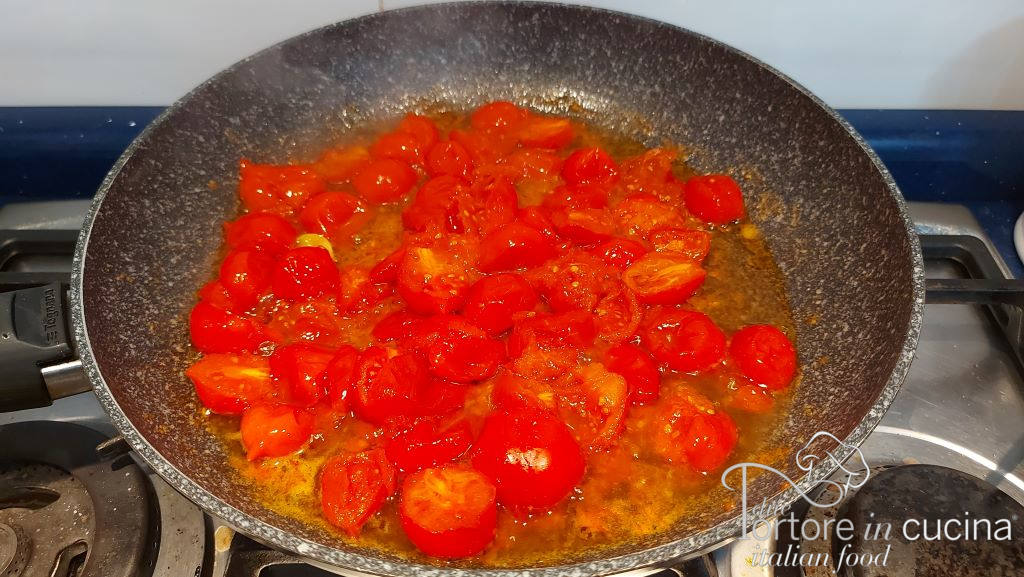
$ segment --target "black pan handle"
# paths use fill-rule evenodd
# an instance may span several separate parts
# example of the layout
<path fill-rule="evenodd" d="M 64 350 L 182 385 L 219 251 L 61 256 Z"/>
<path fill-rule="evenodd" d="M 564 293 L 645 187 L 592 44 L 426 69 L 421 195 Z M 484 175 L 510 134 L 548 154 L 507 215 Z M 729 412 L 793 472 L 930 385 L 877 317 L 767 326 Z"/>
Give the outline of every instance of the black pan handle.
<path fill-rule="evenodd" d="M 0 294 L 0 412 L 48 406 L 56 399 L 90 389 L 72 345 L 66 312 L 67 306 L 66 286 L 58 282 Z"/>
<path fill-rule="evenodd" d="M 995 304 L 1024 305 L 1024 280 L 1016 279 L 961 279 L 926 279 L 926 302 L 940 304 Z"/>

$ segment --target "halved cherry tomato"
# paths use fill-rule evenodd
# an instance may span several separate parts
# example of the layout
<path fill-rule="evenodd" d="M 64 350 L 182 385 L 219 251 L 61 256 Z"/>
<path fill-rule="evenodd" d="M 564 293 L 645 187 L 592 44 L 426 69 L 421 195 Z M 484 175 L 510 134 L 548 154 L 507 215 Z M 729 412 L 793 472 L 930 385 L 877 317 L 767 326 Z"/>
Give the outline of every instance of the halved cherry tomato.
<path fill-rule="evenodd" d="M 503 176 L 478 175 L 467 193 L 476 201 L 463 206 L 461 217 L 463 221 L 471 221 L 476 231 L 483 235 L 487 235 L 497 229 L 514 221 L 518 211 L 518 198 L 515 187 Z"/>
<path fill-rule="evenodd" d="M 418 392 L 427 379 L 426 372 L 420 361 L 414 355 L 397 353 L 380 347 L 370 347 L 362 353 L 359 363 L 357 378 L 352 390 L 353 409 L 358 417 L 366 421 L 376 424 L 383 424 L 388 418 L 415 414 L 418 408 Z"/>
<path fill-rule="evenodd" d="M 694 177 L 686 181 L 684 197 L 687 209 L 694 215 L 707 222 L 718 224 L 724 224 L 741 219 L 745 213 L 742 194 L 738 185 L 730 176 L 723 174 L 713 174 Z"/>
<path fill-rule="evenodd" d="M 734 334 L 730 348 L 730 354 L 743 374 L 756 384 L 762 385 L 770 391 L 785 389 L 791 382 L 796 374 L 797 362 L 796 351 L 788 337 L 778 329 L 770 325 L 750 325 Z"/>
<path fill-rule="evenodd" d="M 397 160 L 409 165 L 423 164 L 423 150 L 419 141 L 415 135 L 405 132 L 397 131 L 381 135 L 372 145 L 370 151 L 374 157 Z"/>
<path fill-rule="evenodd" d="M 503 371 L 495 381 L 491 394 L 491 403 L 493 407 L 500 409 L 516 410 L 524 408 L 542 409 L 552 411 L 556 408 L 557 397 L 551 384 L 538 378 L 523 376 L 511 371 Z M 558 362 L 556 370 L 563 375 L 569 368 Z"/>
<path fill-rule="evenodd" d="M 585 311 L 572 311 L 560 314 L 538 313 L 516 320 L 508 344 L 510 357 L 518 357 L 532 342 L 541 348 L 560 348 L 565 347 L 584 348 L 593 344 L 597 334 L 597 330 L 593 315 Z"/>
<path fill-rule="evenodd" d="M 464 181 L 451 175 L 440 175 L 425 182 L 417 192 L 413 202 L 408 205 L 402 213 L 403 224 L 406 229 L 419 232 L 430 230 L 449 232 L 463 232 L 464 228 L 459 210 L 458 202 L 464 193 Z"/>
<path fill-rule="evenodd" d="M 711 234 L 701 230 L 677 227 L 667 227 L 653 230 L 648 237 L 656 252 L 681 254 L 700 264 L 704 261 L 710 249 Z"/>
<path fill-rule="evenodd" d="M 470 115 L 470 123 L 475 130 L 503 132 L 516 130 L 529 116 L 529 112 L 510 102 L 504 101 L 493 101 L 478 108 Z"/>
<path fill-rule="evenodd" d="M 637 241 L 625 238 L 611 238 L 591 249 L 591 253 L 596 255 L 602 259 L 605 263 L 621 271 L 626 269 L 635 261 L 648 252 L 644 245 Z"/>
<path fill-rule="evenodd" d="M 244 215 L 233 221 L 224 223 L 225 237 L 228 245 L 233 249 L 244 250 L 251 250 L 275 257 L 287 251 L 291 246 L 297 234 L 293 226 L 285 219 L 277 214 L 265 212 L 255 212 Z"/>
<path fill-rule="evenodd" d="M 468 383 L 484 380 L 494 375 L 506 356 L 505 343 L 482 334 L 477 335 L 450 328 L 441 335 L 427 350 L 427 356 L 430 372 L 440 378 L 461 383 Z"/>
<path fill-rule="evenodd" d="M 223 284 L 218 279 L 204 284 L 197 293 L 200 300 L 206 302 L 219 309 L 233 312 L 237 309 L 241 309 L 234 302 Z"/>
<path fill-rule="evenodd" d="M 367 149 L 361 146 L 337 148 L 328 149 L 321 155 L 313 166 L 317 173 L 329 182 L 338 183 L 348 181 L 364 166 L 370 161 L 370 155 Z"/>
<path fill-rule="evenodd" d="M 320 387 L 326 392 L 326 397 L 334 410 L 340 413 L 347 411 L 351 401 L 352 391 L 360 376 L 359 371 L 361 356 L 361 351 L 350 345 L 342 345 L 334 354 L 325 368 L 318 378 Z"/>
<path fill-rule="evenodd" d="M 267 358 L 251 355 L 207 354 L 186 370 L 186 375 L 192 380 L 201 403 L 213 413 L 225 415 L 239 415 L 250 406 L 267 398 L 273 391 L 269 364 Z"/>
<path fill-rule="evenodd" d="M 528 275 L 554 313 L 574 310 L 593 311 L 601 299 L 617 290 L 621 286 L 617 272 L 604 264 L 600 259 L 586 252 L 571 251 L 531 271 Z"/>
<path fill-rule="evenodd" d="M 764 413 L 770 411 L 774 405 L 774 399 L 770 392 L 764 387 L 750 383 L 739 384 L 736 390 L 732 392 L 728 402 L 730 406 L 743 411 L 754 413 Z"/>
<path fill-rule="evenodd" d="M 418 390 L 418 406 L 414 413 L 417 416 L 441 416 L 448 415 L 464 407 L 469 387 L 459 383 L 454 383 L 443 379 L 431 378 Z"/>
<path fill-rule="evenodd" d="M 536 410 L 520 409 L 515 411 L 501 410 L 490 413 L 471 452 L 471 461 L 474 467 L 492 480 L 496 486 L 498 501 L 507 507 L 520 510 L 545 509 L 552 507 L 569 495 L 583 477 L 585 466 L 583 454 L 566 425 L 549 413 Z"/>
<path fill-rule="evenodd" d="M 289 214 L 299 209 L 310 198 L 327 190 L 323 179 L 308 165 L 284 165 L 254 164 L 244 158 L 240 163 L 239 195 L 247 208 L 252 211 L 268 211 L 283 214 Z"/>
<path fill-rule="evenodd" d="M 439 139 L 439 133 L 433 121 L 426 117 L 413 114 L 407 114 L 399 124 L 396 131 L 406 133 L 412 135 L 417 141 L 422 151 L 428 150 Z"/>
<path fill-rule="evenodd" d="M 619 173 L 618 167 L 614 160 L 603 150 L 599 148 L 587 148 L 574 151 L 565 161 L 562 171 L 563 178 L 569 185 L 582 185 L 601 184 L 610 185 L 617 181 Z"/>
<path fill-rule="evenodd" d="M 486 476 L 464 465 L 455 465 L 442 468 L 426 469 L 408 477 L 403 484 L 399 511 L 402 527 L 412 543 L 425 554 L 443 558 L 464 558 L 480 553 L 494 538 L 497 518 L 495 501 L 496 487 Z"/>
<path fill-rule="evenodd" d="M 434 467 L 454 461 L 468 450 L 474 441 L 469 422 L 461 418 L 452 421 L 435 418 L 425 418 L 414 423 L 411 427 L 400 432 L 388 440 L 385 448 L 388 459 L 403 473 L 409 473 L 430 467 Z"/>
<path fill-rule="evenodd" d="M 571 240 L 576 244 L 585 246 L 600 243 L 610 238 L 615 233 L 615 225 L 608 213 L 604 210 L 587 208 L 585 209 L 558 209 L 550 211 L 550 218 L 556 230 L 560 236 Z"/>
<path fill-rule="evenodd" d="M 331 191 L 315 196 L 308 202 L 299 215 L 299 221 L 308 232 L 326 235 L 333 238 L 338 238 L 344 235 L 355 233 L 369 218 L 368 208 L 355 196 L 343 192 Z"/>
<path fill-rule="evenodd" d="M 516 142 L 509 138 L 505 138 L 502 133 L 494 131 L 488 132 L 473 130 L 456 130 L 451 131 L 449 135 L 450 141 L 459 145 L 467 152 L 475 172 L 479 169 L 485 167 L 493 167 L 516 147 Z M 463 178 L 469 178 L 469 171 Z"/>
<path fill-rule="evenodd" d="M 549 240 L 553 243 L 558 242 L 558 235 L 549 216 L 550 209 L 539 206 L 528 206 L 520 209 L 518 215 L 518 222 L 539 232 L 545 238 Z"/>
<path fill-rule="evenodd" d="M 212 353 L 252 352 L 259 348 L 261 344 L 270 340 L 263 325 L 251 317 L 238 315 L 218 308 L 206 301 L 201 301 L 194 306 L 189 316 L 189 325 L 192 344 L 201 352 Z"/>
<path fill-rule="evenodd" d="M 659 411 L 660 418 L 656 419 L 651 435 L 655 451 L 671 462 L 687 465 L 698 473 L 709 473 L 720 468 L 734 449 L 738 438 L 737 428 L 730 417 L 705 397 L 694 391 L 684 389 L 678 398 L 673 399 Z"/>
<path fill-rule="evenodd" d="M 509 273 L 486 276 L 479 280 L 468 290 L 465 304 L 463 308 L 463 314 L 468 320 L 493 336 L 501 333 L 512 327 L 514 313 L 533 310 L 537 303 L 537 296 L 530 284 L 521 275 Z"/>
<path fill-rule="evenodd" d="M 396 485 L 396 476 L 394 467 L 388 462 L 383 449 L 373 449 L 363 452 L 335 457 L 326 462 L 320 471 L 320 486 L 322 509 L 327 520 L 353 537 L 358 536 L 361 528 L 370 517 L 379 510 L 384 501 L 394 492 Z"/>
<path fill-rule="evenodd" d="M 646 238 L 651 231 L 668 227 L 685 227 L 685 222 L 681 214 L 669 205 L 663 202 L 656 197 L 648 194 L 636 194 L 628 197 L 617 204 L 614 208 L 615 213 L 620 222 L 622 227 L 630 233 Z"/>
<path fill-rule="evenodd" d="M 636 345 L 624 343 L 611 348 L 605 353 L 604 364 L 608 369 L 625 377 L 629 390 L 630 400 L 633 405 L 644 405 L 652 403 L 658 399 L 660 392 L 660 374 L 655 361 L 651 354 Z"/>
<path fill-rule="evenodd" d="M 641 333 L 643 344 L 652 353 L 655 358 L 680 372 L 695 373 L 706 371 L 721 362 L 725 354 L 726 347 L 725 336 L 708 316 L 699 312 L 687 310 L 655 310 Z"/>
<path fill-rule="evenodd" d="M 583 186 L 560 186 L 556 188 L 543 199 L 542 204 L 547 207 L 564 207 L 570 209 L 601 209 L 608 206 L 608 188 L 603 185 L 585 185 Z"/>
<path fill-rule="evenodd" d="M 328 251 L 321 247 L 299 247 L 291 250 L 283 256 L 273 273 L 272 280 L 273 292 L 277 297 L 290 301 L 295 301 L 317 297 L 337 289 L 340 279 L 340 273 Z"/>
<path fill-rule="evenodd" d="M 245 250 L 236 250 L 229 253 L 224 259 L 220 268 L 219 275 L 220 282 L 231 297 L 236 309 L 245 311 L 255 305 L 270 286 L 273 267 L 273 262 L 271 258 L 258 252 Z"/>
<path fill-rule="evenodd" d="M 637 296 L 640 301 L 649 304 L 673 305 L 683 303 L 697 291 L 704 282 L 707 274 L 701 266 L 686 256 L 680 254 L 651 252 L 644 255 L 622 273 L 622 280 Z"/>
<path fill-rule="evenodd" d="M 279 457 L 295 452 L 307 442 L 312 434 L 314 417 L 310 412 L 285 405 L 259 404 L 250 408 L 243 413 L 240 426 L 242 444 L 245 450 L 247 459 L 251 461 L 266 457 Z"/>
<path fill-rule="evenodd" d="M 411 337 L 416 332 L 418 324 L 424 322 L 425 318 L 403 309 L 382 318 L 374 327 L 371 333 L 374 338 L 381 342 L 400 342 Z"/>
<path fill-rule="evenodd" d="M 494 272 L 527 268 L 539 265 L 555 255 L 556 251 L 549 239 L 536 230 L 517 221 L 503 226 L 487 236 L 481 244 L 478 266 L 482 272 Z"/>
<path fill-rule="evenodd" d="M 435 314 L 452 312 L 460 308 L 464 301 L 466 292 L 476 277 L 470 262 L 471 256 L 464 247 L 452 245 L 448 246 L 437 245 L 429 247 L 415 246 L 407 248 L 399 268 L 398 279 L 398 291 L 410 310 L 422 314 Z"/>
<path fill-rule="evenodd" d="M 352 183 L 357 192 L 368 201 L 376 203 L 384 203 L 398 201 L 409 192 L 416 183 L 418 178 L 415 172 L 408 164 L 394 159 L 383 158 L 373 160 L 362 167 L 352 178 Z"/>
<path fill-rule="evenodd" d="M 567 119 L 531 115 L 519 128 L 517 132 L 518 139 L 523 146 L 552 149 L 558 149 L 570 143 L 574 137 L 574 132 L 571 122 Z"/>
<path fill-rule="evenodd" d="M 469 152 L 463 145 L 452 141 L 439 141 L 430 148 L 426 156 L 426 169 L 429 175 L 433 176 L 448 175 L 463 179 L 468 180 L 474 168 L 474 164 Z"/>
<path fill-rule="evenodd" d="M 324 396 L 323 381 L 319 378 L 334 356 L 334 351 L 312 344 L 296 343 L 277 348 L 270 358 L 270 365 L 273 375 L 287 386 L 289 400 L 295 404 L 308 407 L 314 405 Z"/>
<path fill-rule="evenodd" d="M 557 154 L 549 150 L 537 148 L 521 148 L 511 153 L 506 159 L 504 164 L 516 175 L 515 180 L 532 179 L 558 178 L 563 161 Z"/>
<path fill-rule="evenodd" d="M 633 338 L 642 320 L 643 314 L 643 306 L 638 301 L 633 292 L 621 286 L 620 289 L 610 293 L 599 301 L 594 309 L 595 323 L 600 337 L 610 343 L 617 343 Z"/>
<path fill-rule="evenodd" d="M 603 450 L 612 446 L 624 430 L 629 394 L 629 389 L 626 379 L 621 375 L 611 371 L 600 363 L 590 363 L 575 371 L 575 375 L 579 381 L 578 392 L 582 398 L 578 400 L 569 396 L 560 408 L 560 414 L 576 413 L 573 417 L 582 416 L 585 420 L 572 429 L 581 445 L 586 443 L 591 450 Z"/>
<path fill-rule="evenodd" d="M 399 268 L 406 252 L 404 246 L 394 251 L 375 265 L 369 272 L 369 281 L 376 283 L 392 283 L 397 280 Z"/>

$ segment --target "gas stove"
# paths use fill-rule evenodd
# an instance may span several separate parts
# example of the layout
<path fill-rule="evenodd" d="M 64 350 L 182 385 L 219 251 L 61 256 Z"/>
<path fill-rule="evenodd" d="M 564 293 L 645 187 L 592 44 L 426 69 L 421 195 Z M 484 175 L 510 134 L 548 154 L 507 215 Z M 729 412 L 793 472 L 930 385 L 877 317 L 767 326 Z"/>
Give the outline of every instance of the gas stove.
<path fill-rule="evenodd" d="M 844 501 L 831 508 L 811 507 L 802 500 L 779 519 L 846 519 L 863 524 L 874 522 L 876 512 L 894 517 L 929 517 L 955 511 L 962 516 L 1007 518 L 1015 538 L 1001 543 L 973 540 L 893 542 L 884 566 L 834 566 L 842 551 L 856 551 L 880 558 L 879 543 L 843 537 L 837 530 L 814 538 L 781 533 L 766 540 L 741 539 L 672 568 L 667 574 L 730 577 L 962 575 L 1017 575 L 1024 571 L 1024 376 L 1024 325 L 1020 306 L 1024 294 L 1002 294 L 984 305 L 957 304 L 956 283 L 933 280 L 918 351 L 906 382 L 886 416 L 860 449 L 861 463 L 846 463 L 847 472 L 867 467 L 872 478 L 846 492 Z M 58 399 L 52 406 L 0 415 L 0 577 L 71 576 L 137 576 L 252 577 L 327 575 L 333 572 L 256 543 L 203 512 L 134 459 L 91 393 Z M 0 292 L 52 282 L 67 282 L 73 246 L 88 203 L 84 201 L 9 204 L 0 209 Z M 959 205 L 911 203 L 911 211 L 921 237 L 929 279 L 1008 279 L 1011 273 L 971 213 Z M 795 566 L 784 562 L 793 551 L 832 553 L 832 566 Z M 826 501 L 834 487 L 826 484 L 814 497 Z M 775 562 L 761 563 L 775 553 Z"/>

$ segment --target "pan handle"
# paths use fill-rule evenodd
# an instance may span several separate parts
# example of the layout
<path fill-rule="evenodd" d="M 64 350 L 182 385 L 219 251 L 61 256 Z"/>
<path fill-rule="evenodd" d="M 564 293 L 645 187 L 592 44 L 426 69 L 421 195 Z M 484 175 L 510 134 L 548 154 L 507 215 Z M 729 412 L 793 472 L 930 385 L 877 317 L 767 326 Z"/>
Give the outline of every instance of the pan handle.
<path fill-rule="evenodd" d="M 0 294 L 0 392 L 0 412 L 48 406 L 55 399 L 85 391 L 91 388 L 72 345 L 66 312 L 67 308 L 66 287 L 59 283 L 50 284 Z"/>

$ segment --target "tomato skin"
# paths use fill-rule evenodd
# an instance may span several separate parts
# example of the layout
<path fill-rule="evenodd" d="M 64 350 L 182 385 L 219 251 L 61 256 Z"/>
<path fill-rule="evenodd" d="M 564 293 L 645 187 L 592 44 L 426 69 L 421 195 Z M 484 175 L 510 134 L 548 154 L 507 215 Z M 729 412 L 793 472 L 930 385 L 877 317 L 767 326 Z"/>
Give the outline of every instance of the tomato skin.
<path fill-rule="evenodd" d="M 675 310 L 656 310 L 641 332 L 641 337 L 643 344 L 655 358 L 677 371 L 688 373 L 699 373 L 710 369 L 721 362 L 724 357 L 726 349 L 725 336 L 708 316 L 700 312 L 679 309 Z"/>
<path fill-rule="evenodd" d="M 518 128 L 517 137 L 522 146 L 550 149 L 558 149 L 564 147 L 572 141 L 575 135 L 571 122 L 566 119 L 532 115 Z"/>
<path fill-rule="evenodd" d="M 252 211 L 265 211 L 288 214 L 300 209 L 307 199 L 326 191 L 326 185 L 319 175 L 310 166 L 298 165 L 284 165 L 254 164 L 244 158 L 240 163 L 239 195 L 247 208 Z"/>
<path fill-rule="evenodd" d="M 474 163 L 469 152 L 463 145 L 453 141 L 439 141 L 430 148 L 426 156 L 426 170 L 430 176 L 450 175 L 467 181 L 474 170 Z"/>
<path fill-rule="evenodd" d="M 738 432 L 733 420 L 704 396 L 698 393 L 684 389 L 683 394 L 660 410 L 651 434 L 655 451 L 671 462 L 687 465 L 698 473 L 709 473 L 722 467 L 736 445 Z"/>
<path fill-rule="evenodd" d="M 394 467 L 388 462 L 383 449 L 373 449 L 359 453 L 343 455 L 332 458 L 323 465 L 320 474 L 320 487 L 322 510 L 327 520 L 353 537 L 358 536 L 361 528 L 370 517 L 378 511 L 383 503 L 396 489 L 396 475 Z"/>
<path fill-rule="evenodd" d="M 400 161 L 409 165 L 423 164 L 423 151 L 420 143 L 416 136 L 406 132 L 397 131 L 382 135 L 371 145 L 370 152 L 376 158 L 385 158 Z"/>
<path fill-rule="evenodd" d="M 470 115 L 470 123 L 474 130 L 503 132 L 515 130 L 528 118 L 529 112 L 510 102 L 504 101 L 494 101 L 478 108 Z"/>
<path fill-rule="evenodd" d="M 242 216 L 235 220 L 225 223 L 223 227 L 227 244 L 233 249 L 254 251 L 275 257 L 287 251 L 294 241 L 297 234 L 293 226 L 285 219 L 277 214 L 266 212 L 254 212 Z"/>
<path fill-rule="evenodd" d="M 497 511 L 495 502 L 496 488 L 487 477 L 469 467 L 456 465 L 442 468 L 426 469 L 408 477 L 403 484 L 399 512 L 402 527 L 412 543 L 421 551 L 430 556 L 451 559 L 469 557 L 482 552 L 494 538 L 497 519 Z"/>
<path fill-rule="evenodd" d="M 418 392 L 426 380 L 426 372 L 420 361 L 410 354 L 397 354 L 393 356 L 387 349 L 373 346 L 366 349 L 361 355 L 358 367 L 357 378 L 352 390 L 352 402 L 354 411 L 359 418 L 374 424 L 383 424 L 388 418 L 415 414 L 418 408 Z"/>
<path fill-rule="evenodd" d="M 326 398 L 337 413 L 347 412 L 351 401 L 352 391 L 359 377 L 359 367 L 361 355 L 360 351 L 354 347 L 346 344 L 341 346 L 335 353 L 318 378 L 318 384 L 326 394 Z"/>
<path fill-rule="evenodd" d="M 562 348 L 569 347 L 582 349 L 593 345 L 597 335 L 597 328 L 592 314 L 584 311 L 572 311 L 560 314 L 539 313 L 516 320 L 508 342 L 509 356 L 518 357 L 533 343 L 543 349 Z"/>
<path fill-rule="evenodd" d="M 614 160 L 603 150 L 599 148 L 577 149 L 566 158 L 562 171 L 563 179 L 570 185 L 578 186 L 596 184 L 610 185 L 618 180 L 619 170 Z"/>
<path fill-rule="evenodd" d="M 486 237 L 480 247 L 479 269 L 484 272 L 492 272 L 505 271 L 536 266 L 555 256 L 556 251 L 549 239 L 536 230 L 519 222 L 513 222 L 498 229 Z"/>
<path fill-rule="evenodd" d="M 633 405 L 644 405 L 652 403 L 658 399 L 660 392 L 660 374 L 653 356 L 648 352 L 633 344 L 623 343 L 608 350 L 605 355 L 604 365 L 610 370 L 625 377 L 629 390 L 630 400 Z"/>
<path fill-rule="evenodd" d="M 497 489 L 497 500 L 507 507 L 526 510 L 550 508 L 569 495 L 582 478 L 585 468 L 583 453 L 566 425 L 548 412 L 534 410 L 521 409 L 513 411 L 504 410 L 492 412 L 487 418 L 471 453 L 471 461 L 474 467 L 493 481 Z"/>
<path fill-rule="evenodd" d="M 224 415 L 240 415 L 251 405 L 268 397 L 273 391 L 269 364 L 266 358 L 252 355 L 207 354 L 186 370 L 186 374 L 194 384 L 198 396 L 202 404 L 213 413 Z"/>
<path fill-rule="evenodd" d="M 262 324 L 251 318 L 234 314 L 218 308 L 206 301 L 201 301 L 192 308 L 189 319 L 191 341 L 194 347 L 204 353 L 230 353 L 255 351 L 261 344 L 270 340 Z"/>
<path fill-rule="evenodd" d="M 367 201 L 377 203 L 387 203 L 399 200 L 407 194 L 414 186 L 418 179 L 414 170 L 407 164 L 397 160 L 385 158 L 370 161 L 352 176 L 352 183 L 357 192 Z"/>
<path fill-rule="evenodd" d="M 274 295 L 291 302 L 318 297 L 326 293 L 337 290 L 340 280 L 340 272 L 326 249 L 319 247 L 298 247 L 291 250 L 282 257 L 272 274 L 272 284 Z"/>
<path fill-rule="evenodd" d="M 328 149 L 320 156 L 314 165 L 314 169 L 321 177 L 330 182 L 339 183 L 347 181 L 370 161 L 370 155 L 367 149 L 361 146 Z"/>
<path fill-rule="evenodd" d="M 591 249 L 591 252 L 599 257 L 608 265 L 622 271 L 626 270 L 631 264 L 648 252 L 645 246 L 641 243 L 632 239 L 622 238 L 611 238 Z"/>
<path fill-rule="evenodd" d="M 698 263 L 703 262 L 709 253 L 711 236 L 708 232 L 695 229 L 676 227 L 665 227 L 651 231 L 649 239 L 656 252 L 680 254 L 685 256 Z"/>
<path fill-rule="evenodd" d="M 317 403 L 325 394 L 323 381 L 319 378 L 333 358 L 334 352 L 319 346 L 303 343 L 296 343 L 277 348 L 270 358 L 270 367 L 274 377 L 285 383 L 288 388 L 290 401 L 295 404 L 308 407 Z"/>
<path fill-rule="evenodd" d="M 411 473 L 425 468 L 434 467 L 454 461 L 468 450 L 474 441 L 469 422 L 461 418 L 453 422 L 444 422 L 434 417 L 420 420 L 407 429 L 400 432 L 387 441 L 385 449 L 389 461 L 402 473 Z"/>
<path fill-rule="evenodd" d="M 687 209 L 694 215 L 707 222 L 717 224 L 727 224 L 743 217 L 745 213 L 742 194 L 738 184 L 729 176 L 724 174 L 711 174 L 691 178 L 684 184 L 684 198 Z"/>
<path fill-rule="evenodd" d="M 412 114 L 407 114 L 399 124 L 395 131 L 409 134 L 415 138 L 419 146 L 421 151 L 428 150 L 433 144 L 437 142 L 439 135 L 438 129 L 432 120 L 423 116 Z"/>
<path fill-rule="evenodd" d="M 313 431 L 313 415 L 309 412 L 285 405 L 259 404 L 250 408 L 243 413 L 240 425 L 241 440 L 246 453 L 247 460 L 252 461 L 267 457 L 279 457 L 295 452 L 308 441 Z"/>
<path fill-rule="evenodd" d="M 254 306 L 266 290 L 270 287 L 273 264 L 272 259 L 257 252 L 244 250 L 234 250 L 225 257 L 219 270 L 219 278 L 220 282 L 230 296 L 235 308 L 239 310 L 246 310 Z"/>
<path fill-rule="evenodd" d="M 770 325 L 752 325 L 743 328 L 733 335 L 730 351 L 730 355 L 743 374 L 754 383 L 762 385 L 770 391 L 781 390 L 789 386 L 796 374 L 797 364 L 796 351 L 788 337 L 778 329 Z"/>
<path fill-rule="evenodd" d="M 398 292 L 410 310 L 420 314 L 445 314 L 459 309 L 464 301 L 466 291 L 475 279 L 475 273 L 469 268 L 468 255 L 457 247 L 435 246 L 437 247 L 410 247 L 406 250 L 398 272 Z"/>
<path fill-rule="evenodd" d="M 496 336 L 511 328 L 514 322 L 513 317 L 515 313 L 533 310 L 538 301 L 537 295 L 527 280 L 520 275 L 511 273 L 489 275 L 479 280 L 468 290 L 465 304 L 463 308 L 463 314 L 469 321 L 483 329 L 492 336 Z"/>
<path fill-rule="evenodd" d="M 357 197 L 343 192 L 329 191 L 312 198 L 299 214 L 299 220 L 305 230 L 311 233 L 322 234 L 332 237 L 337 237 L 345 233 L 354 233 L 369 217 L 367 208 Z"/>
<path fill-rule="evenodd" d="M 681 304 L 691 297 L 703 284 L 707 275 L 706 271 L 698 264 L 684 255 L 652 252 L 646 254 L 628 267 L 622 274 L 623 281 L 636 295 L 641 302 L 654 305 L 670 305 Z"/>

